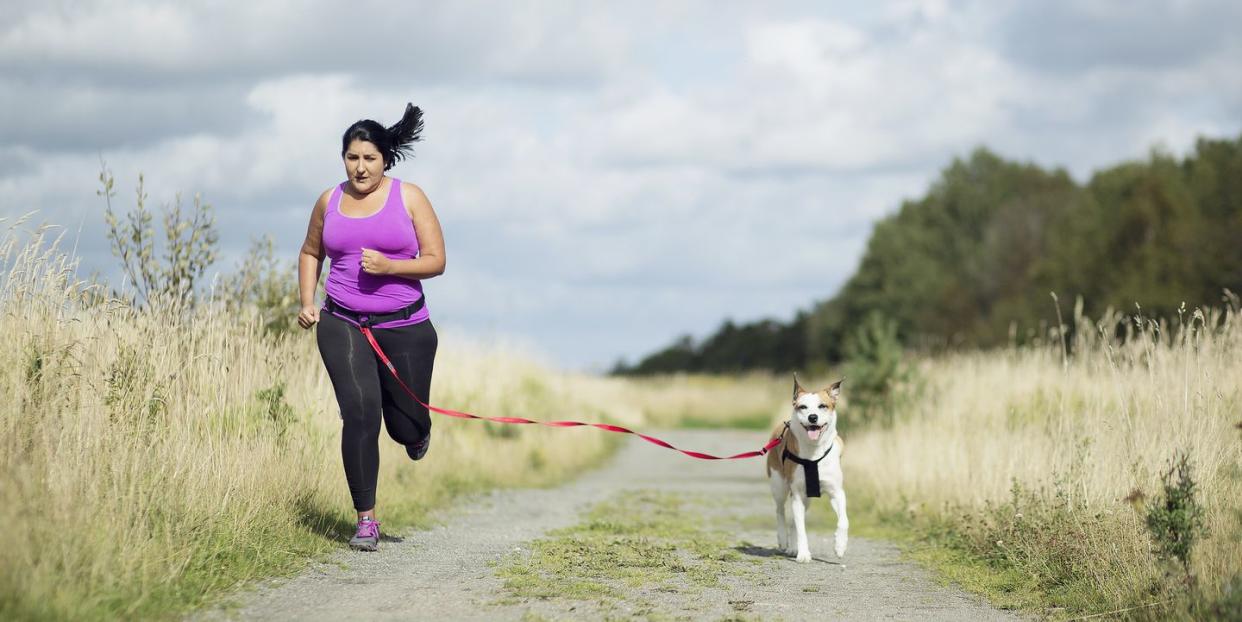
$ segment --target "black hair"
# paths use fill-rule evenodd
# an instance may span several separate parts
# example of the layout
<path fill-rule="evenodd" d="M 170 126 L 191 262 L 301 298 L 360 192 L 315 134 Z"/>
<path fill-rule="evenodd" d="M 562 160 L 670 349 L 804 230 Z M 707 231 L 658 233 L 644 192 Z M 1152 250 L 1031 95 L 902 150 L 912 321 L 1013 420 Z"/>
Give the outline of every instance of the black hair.
<path fill-rule="evenodd" d="M 408 103 L 400 121 L 387 129 L 377 122 L 369 119 L 357 121 L 346 130 L 342 138 L 342 158 L 350 145 L 356 139 L 374 144 L 383 158 L 385 171 L 391 169 L 397 161 L 413 156 L 412 144 L 421 140 L 423 125 L 422 112 L 420 108 Z"/>

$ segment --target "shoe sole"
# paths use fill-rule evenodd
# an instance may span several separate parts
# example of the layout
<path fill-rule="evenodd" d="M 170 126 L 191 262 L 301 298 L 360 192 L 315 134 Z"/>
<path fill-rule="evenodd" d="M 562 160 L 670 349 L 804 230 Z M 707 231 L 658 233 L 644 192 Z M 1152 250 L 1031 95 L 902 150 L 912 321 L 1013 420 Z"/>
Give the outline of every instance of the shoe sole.
<path fill-rule="evenodd" d="M 407 446 L 407 455 L 414 461 L 418 461 L 424 458 L 429 449 L 429 438 L 427 438 L 424 444 L 417 451 L 412 451 Z"/>
<path fill-rule="evenodd" d="M 351 541 L 349 545 L 352 549 L 361 551 L 374 552 L 378 550 L 378 543 L 360 542 L 355 542 Z"/>

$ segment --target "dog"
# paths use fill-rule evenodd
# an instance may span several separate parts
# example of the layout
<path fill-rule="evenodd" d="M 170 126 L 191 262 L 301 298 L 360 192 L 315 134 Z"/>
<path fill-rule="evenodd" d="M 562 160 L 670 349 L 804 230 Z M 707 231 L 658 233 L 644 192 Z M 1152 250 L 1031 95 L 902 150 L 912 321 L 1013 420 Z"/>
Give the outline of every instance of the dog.
<path fill-rule="evenodd" d="M 837 434 L 837 402 L 840 395 L 841 379 L 821 391 L 809 392 L 801 387 L 795 374 L 794 379 L 792 413 L 789 419 L 774 430 L 769 439 L 782 439 L 767 455 L 766 470 L 776 508 L 777 540 L 779 549 L 803 563 L 811 561 L 805 525 L 806 511 L 810 497 L 817 496 L 822 489 L 838 517 L 833 549 L 838 558 L 844 557 L 848 542 L 848 521 L 841 463 L 843 442 Z M 791 547 L 786 516 L 786 503 L 791 500 L 795 541 Z M 812 474 L 812 481 L 808 482 L 807 474 Z"/>

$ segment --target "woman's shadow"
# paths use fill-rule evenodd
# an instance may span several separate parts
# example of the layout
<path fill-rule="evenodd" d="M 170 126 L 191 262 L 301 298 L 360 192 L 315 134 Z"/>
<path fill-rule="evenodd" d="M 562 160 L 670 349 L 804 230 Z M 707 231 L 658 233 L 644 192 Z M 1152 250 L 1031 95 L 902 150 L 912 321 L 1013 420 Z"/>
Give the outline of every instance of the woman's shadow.
<path fill-rule="evenodd" d="M 313 533 L 335 542 L 348 541 L 354 534 L 356 525 L 351 522 L 338 513 L 330 511 L 306 499 L 300 499 L 296 504 L 296 514 L 299 523 Z M 397 543 L 403 542 L 403 538 L 381 532 L 381 541 Z"/>

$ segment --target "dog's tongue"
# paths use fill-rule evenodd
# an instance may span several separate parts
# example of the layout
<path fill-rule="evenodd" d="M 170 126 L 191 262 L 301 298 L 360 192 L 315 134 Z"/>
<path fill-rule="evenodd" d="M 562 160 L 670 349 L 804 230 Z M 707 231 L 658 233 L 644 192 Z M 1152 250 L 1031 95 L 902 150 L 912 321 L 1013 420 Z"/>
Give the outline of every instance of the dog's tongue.
<path fill-rule="evenodd" d="M 817 440 L 820 436 L 822 432 L 822 428 L 816 428 L 812 429 L 807 429 L 807 433 L 810 440 Z"/>

